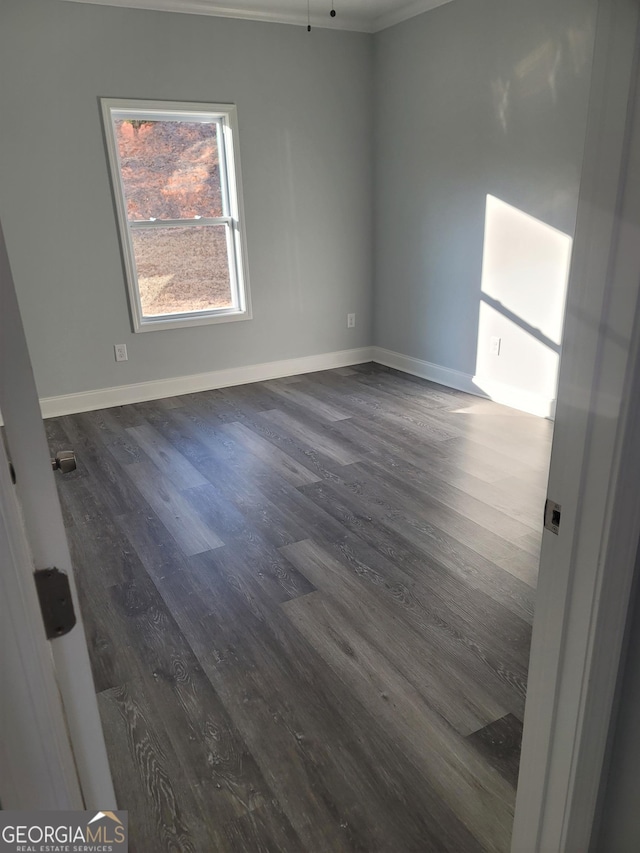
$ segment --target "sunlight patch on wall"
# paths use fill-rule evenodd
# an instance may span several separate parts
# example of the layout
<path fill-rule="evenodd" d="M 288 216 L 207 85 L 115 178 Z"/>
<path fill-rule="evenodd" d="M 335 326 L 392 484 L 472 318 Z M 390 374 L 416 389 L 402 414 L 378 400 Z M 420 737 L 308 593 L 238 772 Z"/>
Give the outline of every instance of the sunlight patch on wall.
<path fill-rule="evenodd" d="M 561 340 L 572 243 L 569 236 L 493 196 L 487 195 L 475 383 L 493 399 L 544 415 L 551 415 L 556 393 Z"/>

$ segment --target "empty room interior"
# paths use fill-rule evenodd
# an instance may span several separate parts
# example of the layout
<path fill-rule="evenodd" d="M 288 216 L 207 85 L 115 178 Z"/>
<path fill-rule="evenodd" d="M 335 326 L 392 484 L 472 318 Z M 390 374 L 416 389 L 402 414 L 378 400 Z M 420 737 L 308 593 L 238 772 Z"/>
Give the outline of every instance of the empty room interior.
<path fill-rule="evenodd" d="M 75 467 L 61 459 L 56 481 L 73 564 L 102 727 L 119 808 L 128 810 L 131 851 L 246 851 L 433 851 L 505 853 L 510 849 L 565 305 L 586 130 L 597 0 L 453 0 L 437 3 L 396 0 L 240 0 L 234 5 L 192 0 L 3 0 L 0 9 L 0 216 L 51 454 L 74 451 Z"/>

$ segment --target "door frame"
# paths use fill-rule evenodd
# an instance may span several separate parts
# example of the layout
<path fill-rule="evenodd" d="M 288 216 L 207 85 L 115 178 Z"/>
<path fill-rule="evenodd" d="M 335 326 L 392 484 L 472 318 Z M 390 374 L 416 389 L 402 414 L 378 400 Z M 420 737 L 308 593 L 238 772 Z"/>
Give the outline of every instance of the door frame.
<path fill-rule="evenodd" d="M 556 419 L 550 469 L 548 497 L 562 506 L 560 534 L 544 531 L 533 632 L 512 851 L 587 851 L 590 845 L 611 722 L 640 533 L 640 378 L 638 297 L 640 286 L 640 106 L 638 99 L 638 0 L 599 0 L 590 101 L 574 249 L 570 275 Z"/>

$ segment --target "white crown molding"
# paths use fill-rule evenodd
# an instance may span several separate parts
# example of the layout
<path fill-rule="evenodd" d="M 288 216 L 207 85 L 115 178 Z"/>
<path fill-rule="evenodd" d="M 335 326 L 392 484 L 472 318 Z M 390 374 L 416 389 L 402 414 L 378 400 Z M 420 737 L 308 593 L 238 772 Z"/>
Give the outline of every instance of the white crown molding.
<path fill-rule="evenodd" d="M 65 2 L 85 3 L 151 11 L 159 11 L 210 16 L 300 26 L 306 26 L 308 22 L 306 8 L 299 13 L 292 13 L 285 10 L 267 10 L 215 5 L 211 0 L 65 0 Z M 312 28 L 343 30 L 369 33 L 374 31 L 371 24 L 359 18 L 342 15 L 332 18 L 312 14 L 310 21 Z"/>
<path fill-rule="evenodd" d="M 66 415 L 209 390 L 341 367 L 372 361 L 372 347 L 363 347 L 353 349 L 232 368 L 192 375 L 150 381 L 44 398 L 39 401 L 43 418 Z"/>
<path fill-rule="evenodd" d="M 221 6 L 216 4 L 215 0 L 65 0 L 72 2 L 145 10 L 190 14 L 302 26 L 306 26 L 308 22 L 306 8 L 302 4 L 300 12 L 294 12 L 274 6 L 270 9 L 254 9 L 241 6 Z M 453 0 L 412 0 L 401 7 L 373 18 L 341 13 L 332 19 L 325 15 L 312 14 L 310 20 L 312 28 L 354 31 L 368 33 L 378 32 L 452 1 Z"/>
<path fill-rule="evenodd" d="M 382 14 L 375 18 L 367 32 L 379 32 L 423 13 L 453 1 L 451 0 L 414 0 L 404 5 L 399 9 Z"/>

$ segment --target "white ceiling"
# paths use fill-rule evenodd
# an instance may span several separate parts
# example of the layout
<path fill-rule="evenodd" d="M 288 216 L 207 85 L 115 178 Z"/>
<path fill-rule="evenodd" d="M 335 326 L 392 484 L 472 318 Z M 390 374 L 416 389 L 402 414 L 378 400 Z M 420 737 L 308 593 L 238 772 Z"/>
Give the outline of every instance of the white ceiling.
<path fill-rule="evenodd" d="M 224 2 L 217 0 L 73 0 L 73 2 L 87 2 L 115 6 L 168 11 L 303 25 L 307 25 L 307 0 L 228 0 Z M 309 0 L 312 27 L 353 30 L 365 32 L 376 32 L 450 1 L 446 0 L 333 0 L 336 17 L 330 18 L 331 0 Z"/>

